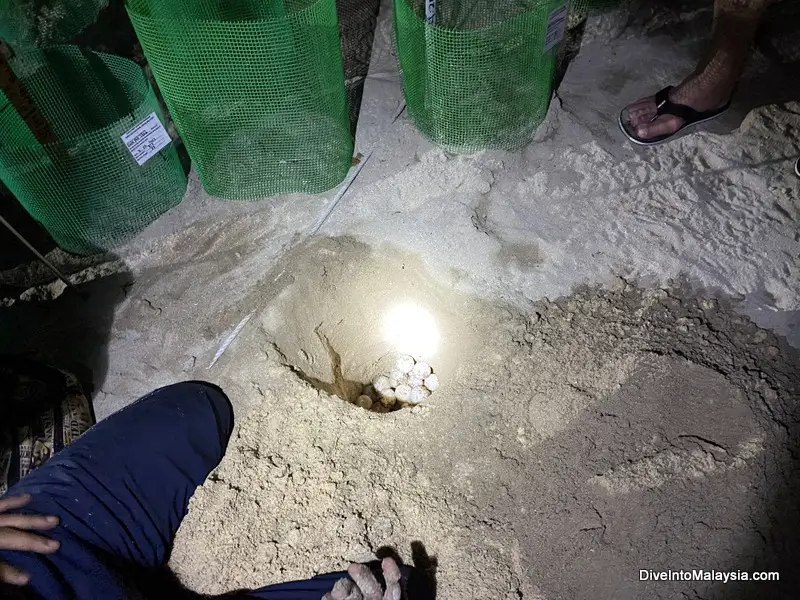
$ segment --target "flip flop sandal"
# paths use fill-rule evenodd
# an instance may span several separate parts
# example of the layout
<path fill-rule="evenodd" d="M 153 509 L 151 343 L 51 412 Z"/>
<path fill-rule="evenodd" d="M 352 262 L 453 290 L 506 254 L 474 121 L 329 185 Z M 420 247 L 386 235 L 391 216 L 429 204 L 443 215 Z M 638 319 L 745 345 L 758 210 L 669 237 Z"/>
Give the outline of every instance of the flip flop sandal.
<path fill-rule="evenodd" d="M 661 115 L 674 115 L 684 120 L 684 124 L 675 132 L 650 138 L 640 138 L 632 131 L 629 120 L 624 119 L 627 108 L 621 111 L 619 117 L 619 126 L 625 136 L 633 143 L 644 146 L 651 146 L 665 142 L 687 128 L 717 118 L 730 108 L 730 99 L 722 108 L 700 112 L 688 106 L 674 103 L 669 100 L 669 93 L 673 86 L 668 86 L 656 93 L 655 98 L 657 107 L 657 111 L 651 122 Z"/>

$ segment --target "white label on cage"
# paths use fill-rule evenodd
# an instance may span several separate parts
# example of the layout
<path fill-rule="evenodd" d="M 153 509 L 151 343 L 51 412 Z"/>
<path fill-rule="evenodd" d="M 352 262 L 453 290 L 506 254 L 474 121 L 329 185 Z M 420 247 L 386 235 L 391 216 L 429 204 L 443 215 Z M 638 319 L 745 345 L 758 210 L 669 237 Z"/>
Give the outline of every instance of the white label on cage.
<path fill-rule="evenodd" d="M 543 51 L 546 52 L 560 43 L 565 34 L 568 13 L 569 3 L 565 4 L 551 12 L 548 18 L 547 27 Z"/>
<path fill-rule="evenodd" d="M 426 22 L 430 24 L 435 23 L 436 17 L 436 0 L 426 0 Z"/>
<path fill-rule="evenodd" d="M 122 135 L 121 138 L 136 161 L 138 165 L 142 165 L 148 160 L 171 142 L 170 137 L 159 119 L 154 112 Z"/>

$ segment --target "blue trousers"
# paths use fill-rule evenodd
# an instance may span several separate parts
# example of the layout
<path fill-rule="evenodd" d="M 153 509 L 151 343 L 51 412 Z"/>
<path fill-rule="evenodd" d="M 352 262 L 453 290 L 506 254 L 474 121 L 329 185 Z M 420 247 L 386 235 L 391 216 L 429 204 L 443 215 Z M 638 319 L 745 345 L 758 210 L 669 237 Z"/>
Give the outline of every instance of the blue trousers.
<path fill-rule="evenodd" d="M 32 494 L 32 502 L 18 512 L 59 516 L 61 525 L 46 534 L 62 542 L 59 551 L 49 555 L 0 550 L 0 560 L 32 575 L 27 593 L 45 600 L 189 599 L 205 597 L 181 589 L 165 568 L 176 532 L 187 511 L 189 499 L 224 455 L 233 425 L 232 405 L 220 390 L 206 383 L 188 382 L 159 389 L 102 421 L 11 488 L 7 495 Z M 252 591 L 225 594 L 225 600 L 242 599 L 285 600 L 319 600 L 344 573 L 333 573 L 308 580 L 276 585 Z"/>

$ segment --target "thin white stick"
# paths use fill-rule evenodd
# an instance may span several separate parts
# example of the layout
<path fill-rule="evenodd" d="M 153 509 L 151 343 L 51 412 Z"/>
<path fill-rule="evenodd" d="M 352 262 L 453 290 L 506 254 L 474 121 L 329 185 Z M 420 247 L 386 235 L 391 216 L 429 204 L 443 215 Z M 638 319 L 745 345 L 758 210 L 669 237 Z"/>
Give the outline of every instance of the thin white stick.
<path fill-rule="evenodd" d="M 14 227 L 1 216 L 0 217 L 0 222 L 13 234 L 48 268 L 67 286 L 76 290 L 75 286 L 70 283 L 63 274 L 21 235 Z"/>
<path fill-rule="evenodd" d="M 235 339 L 243 329 L 247 323 L 255 313 L 254 310 L 242 319 L 232 332 L 221 345 L 207 369 L 211 369 L 222 355 Z"/>
<path fill-rule="evenodd" d="M 371 156 L 372 152 L 369 152 L 352 171 L 349 177 L 345 183 L 340 189 L 330 204 L 325 211 L 320 217 L 316 223 L 309 231 L 308 236 L 312 236 L 316 234 L 328 219 L 342 198 L 348 190 L 360 172 Z"/>
<path fill-rule="evenodd" d="M 406 104 L 403 100 L 401 103 L 399 108 L 391 122 L 391 124 L 394 124 L 406 109 Z"/>

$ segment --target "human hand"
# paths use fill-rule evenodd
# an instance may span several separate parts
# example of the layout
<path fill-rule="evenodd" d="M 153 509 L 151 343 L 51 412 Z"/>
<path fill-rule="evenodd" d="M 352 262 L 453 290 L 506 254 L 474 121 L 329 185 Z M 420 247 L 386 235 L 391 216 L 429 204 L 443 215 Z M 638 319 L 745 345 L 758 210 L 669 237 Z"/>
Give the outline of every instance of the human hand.
<path fill-rule="evenodd" d="M 381 564 L 386 585 L 385 591 L 367 566 L 360 564 L 352 564 L 348 569 L 348 573 L 352 579 L 343 578 L 337 581 L 332 591 L 326 594 L 321 600 L 401 600 L 402 591 L 400 583 L 401 575 L 398 565 L 392 558 L 384 558 Z"/>
<path fill-rule="evenodd" d="M 57 541 L 28 532 L 30 530 L 50 530 L 58 525 L 58 517 L 52 516 L 29 515 L 8 513 L 7 511 L 18 509 L 28 504 L 32 498 L 29 494 L 17 495 L 0 500 L 0 549 L 48 554 L 56 551 L 61 544 Z M 0 582 L 21 586 L 26 585 L 30 579 L 29 575 L 9 565 L 0 562 Z"/>

